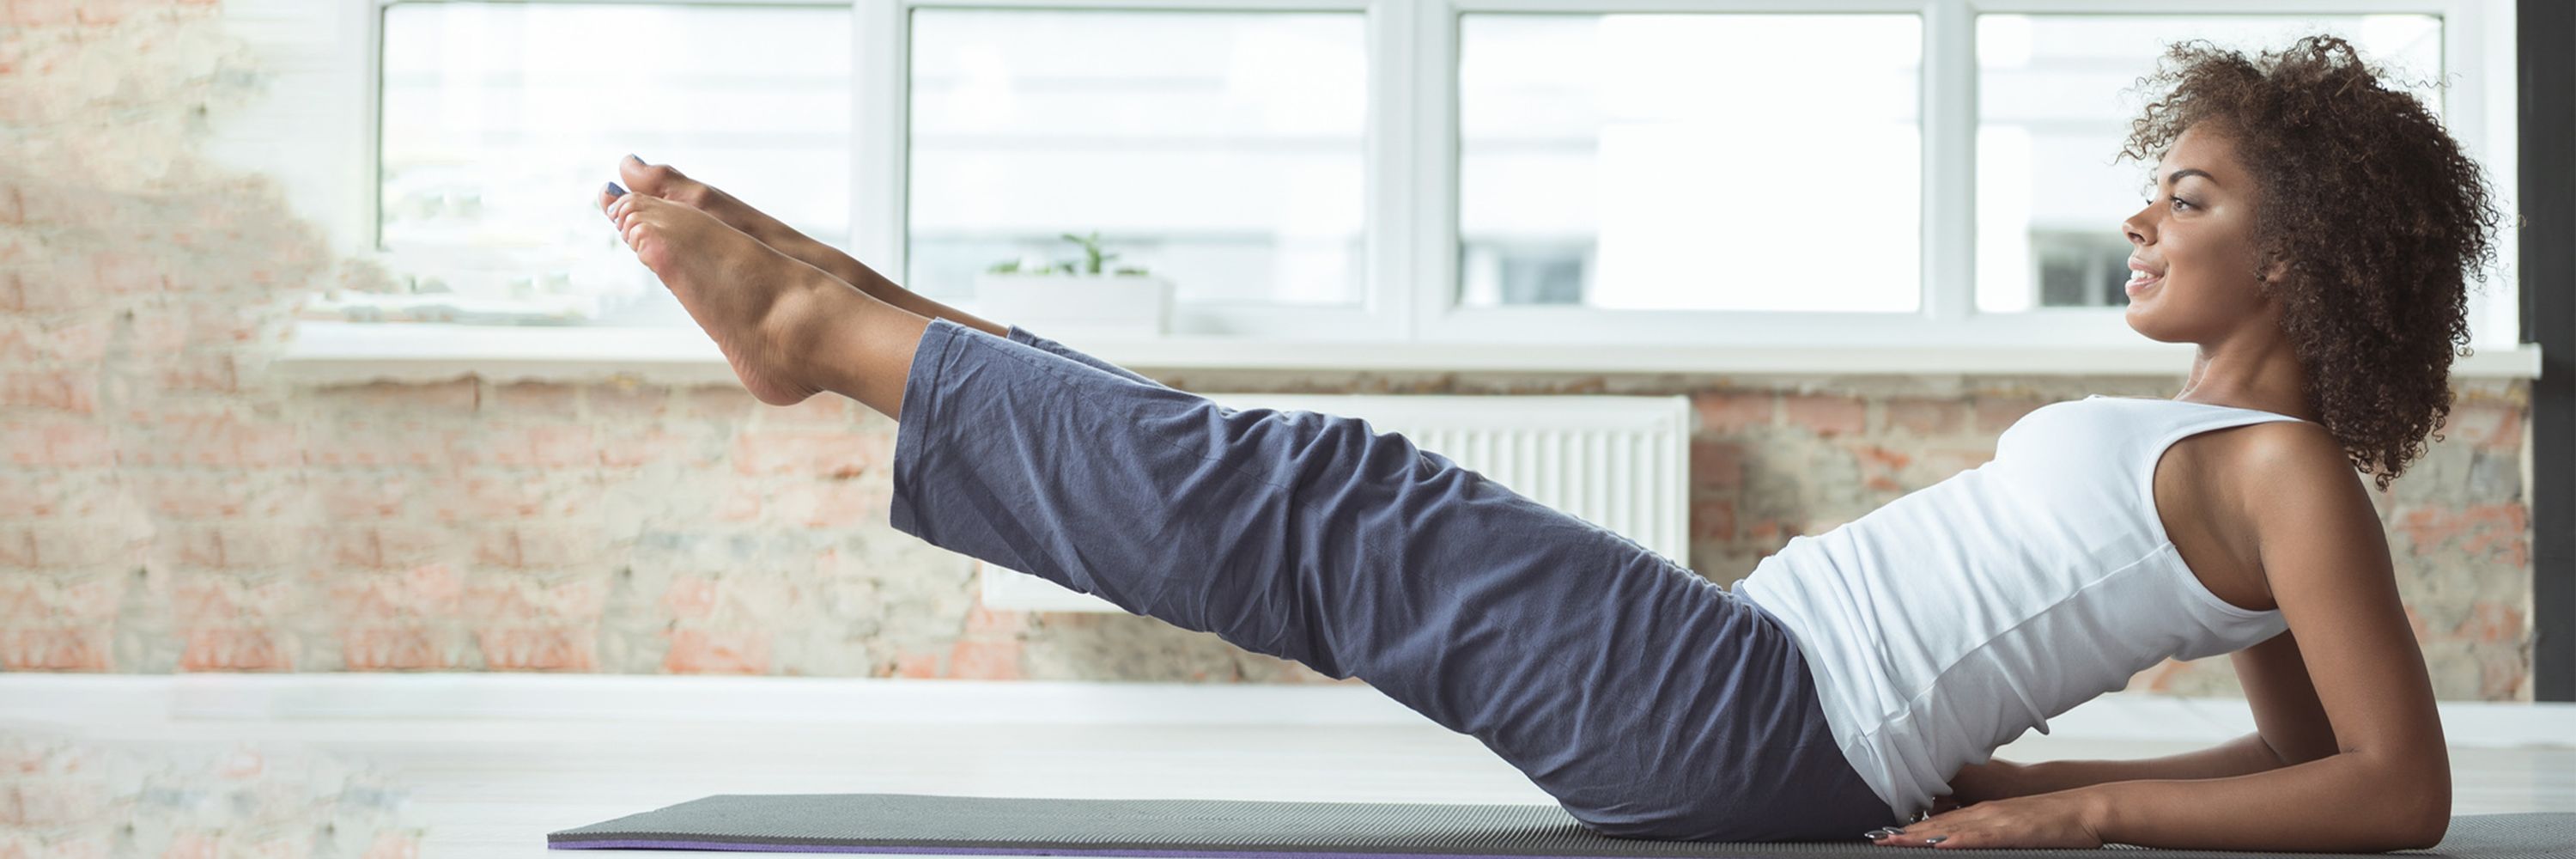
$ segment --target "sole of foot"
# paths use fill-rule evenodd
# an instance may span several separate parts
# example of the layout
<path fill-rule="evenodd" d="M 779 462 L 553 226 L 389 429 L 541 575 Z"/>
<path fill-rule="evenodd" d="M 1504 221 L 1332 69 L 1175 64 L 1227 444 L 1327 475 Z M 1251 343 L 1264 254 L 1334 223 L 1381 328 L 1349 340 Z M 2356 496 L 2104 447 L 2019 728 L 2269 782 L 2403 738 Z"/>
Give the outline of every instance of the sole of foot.
<path fill-rule="evenodd" d="M 873 301 L 849 286 L 694 207 L 641 192 L 614 194 L 604 188 L 601 194 L 614 198 L 603 209 L 639 260 L 656 275 L 715 342 L 753 397 L 773 406 L 793 405 L 829 388 L 818 367 L 816 347 L 828 341 L 835 322 L 860 309 L 858 302 Z"/>

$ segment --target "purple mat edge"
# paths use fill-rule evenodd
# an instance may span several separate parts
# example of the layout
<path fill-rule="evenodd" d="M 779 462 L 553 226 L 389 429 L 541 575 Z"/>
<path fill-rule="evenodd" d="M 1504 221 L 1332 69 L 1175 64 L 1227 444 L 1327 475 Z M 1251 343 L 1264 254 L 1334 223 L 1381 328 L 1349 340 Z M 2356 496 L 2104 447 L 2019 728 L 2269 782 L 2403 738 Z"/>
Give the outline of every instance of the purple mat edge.
<path fill-rule="evenodd" d="M 866 846 L 631 839 L 608 839 L 550 842 L 548 850 L 607 849 L 652 849 L 772 852 L 936 854 L 1072 856 L 1171 857 L 1261 857 L 1265 859 L 1424 859 L 1423 854 L 1394 854 L 1331 852 L 1132 850 L 925 847 L 909 846 Z M 1437 859 L 1604 859 L 1599 857 L 1467 854 L 1442 853 Z"/>

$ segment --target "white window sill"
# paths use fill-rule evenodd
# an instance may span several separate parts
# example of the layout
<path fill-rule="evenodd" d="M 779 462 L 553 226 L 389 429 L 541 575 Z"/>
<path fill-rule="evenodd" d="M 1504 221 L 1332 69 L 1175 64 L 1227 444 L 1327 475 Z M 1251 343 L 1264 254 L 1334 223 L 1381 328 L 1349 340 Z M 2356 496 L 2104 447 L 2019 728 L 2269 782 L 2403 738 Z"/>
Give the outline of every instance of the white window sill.
<path fill-rule="evenodd" d="M 2187 343 L 2110 347 L 2022 346 L 1775 346 L 1393 342 L 1173 334 L 1162 338 L 1089 339 L 1069 345 L 1116 364 L 1142 369 L 1605 373 L 1824 374 L 1915 374 L 2177 376 L 2187 373 L 2192 353 Z M 725 382 L 734 377 L 713 343 L 695 329 L 509 326 L 302 321 L 274 370 L 292 383 L 321 384 L 374 381 L 435 381 L 471 374 L 494 380 L 575 381 L 623 376 L 658 382 Z M 2541 366 L 2539 346 L 2528 343 L 2512 349 L 2488 347 L 2455 362 L 2452 373 L 2459 378 L 2537 378 Z"/>

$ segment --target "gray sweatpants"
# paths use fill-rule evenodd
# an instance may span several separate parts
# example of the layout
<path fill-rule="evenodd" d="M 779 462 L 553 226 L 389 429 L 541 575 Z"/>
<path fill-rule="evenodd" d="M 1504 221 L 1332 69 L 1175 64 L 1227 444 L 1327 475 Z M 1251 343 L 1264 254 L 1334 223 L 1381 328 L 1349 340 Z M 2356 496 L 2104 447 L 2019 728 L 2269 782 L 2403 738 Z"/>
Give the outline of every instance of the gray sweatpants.
<path fill-rule="evenodd" d="M 1355 677 L 1440 725 L 1477 738 L 1596 832 L 1619 837 L 1737 841 L 1850 840 L 1896 819 L 1843 758 L 1825 721 L 1805 663 L 1786 628 L 1755 604 L 1619 535 L 1530 500 L 1396 434 L 1375 433 L 1361 420 L 1305 411 L 1236 410 L 1146 379 L 1015 327 L 1007 339 L 937 319 L 923 335 L 907 377 L 894 458 L 891 526 L 931 544 L 1044 578 L 1182 628 L 1210 633 L 1249 651 L 1295 660 L 1333 678 Z"/>

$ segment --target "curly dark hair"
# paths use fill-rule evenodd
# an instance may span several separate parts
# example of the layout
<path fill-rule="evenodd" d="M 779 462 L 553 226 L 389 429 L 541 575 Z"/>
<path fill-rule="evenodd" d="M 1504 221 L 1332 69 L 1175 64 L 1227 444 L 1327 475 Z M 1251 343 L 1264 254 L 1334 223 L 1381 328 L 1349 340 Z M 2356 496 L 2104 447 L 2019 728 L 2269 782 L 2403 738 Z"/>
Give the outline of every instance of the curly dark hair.
<path fill-rule="evenodd" d="M 2428 432 L 2437 442 L 2453 401 L 2447 377 L 2455 349 L 2467 355 L 2466 276 L 2486 281 L 2482 266 L 2495 256 L 2489 235 L 2501 221 L 2480 170 L 2416 97 L 2381 84 L 2382 70 L 2364 62 L 2343 38 L 2315 34 L 2253 58 L 2197 39 L 2175 43 L 2140 86 L 2161 92 L 2133 122 L 2120 156 L 2153 165 L 2187 128 L 2206 121 L 2228 138 L 2260 188 L 2253 229 L 2258 276 L 2278 262 L 2286 271 L 2262 284 L 2263 295 L 2283 301 L 2282 327 L 2306 371 L 2306 399 L 2361 473 L 2372 474 L 2381 491 L 2422 452 Z"/>

